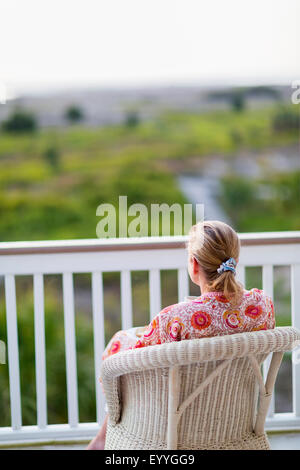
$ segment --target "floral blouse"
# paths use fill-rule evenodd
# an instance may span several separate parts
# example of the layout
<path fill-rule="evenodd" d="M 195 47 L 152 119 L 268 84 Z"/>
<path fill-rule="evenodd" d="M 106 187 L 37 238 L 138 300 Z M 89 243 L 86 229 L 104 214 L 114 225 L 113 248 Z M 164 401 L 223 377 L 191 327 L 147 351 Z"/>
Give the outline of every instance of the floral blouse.
<path fill-rule="evenodd" d="M 206 337 L 210 337 L 245 332 L 270 329 L 275 328 L 275 314 L 272 300 L 261 290 L 255 288 L 249 291 L 244 290 L 242 299 L 238 307 L 233 307 L 221 292 L 212 292 L 206 293 L 197 298 L 166 307 L 155 317 L 147 327 L 120 331 L 113 336 L 105 350 L 102 358 L 105 359 L 111 355 L 121 351 L 169 342 Z"/>

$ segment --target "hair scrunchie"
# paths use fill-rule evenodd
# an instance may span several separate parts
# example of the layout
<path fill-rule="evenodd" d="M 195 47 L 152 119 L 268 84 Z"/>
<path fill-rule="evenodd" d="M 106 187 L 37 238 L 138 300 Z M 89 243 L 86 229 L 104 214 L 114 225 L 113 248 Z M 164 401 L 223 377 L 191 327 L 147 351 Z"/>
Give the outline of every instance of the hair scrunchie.
<path fill-rule="evenodd" d="M 237 263 L 236 262 L 234 258 L 230 258 L 226 261 L 221 263 L 220 267 L 216 270 L 220 274 L 226 271 L 230 271 L 236 274 L 236 270 L 235 267 Z"/>

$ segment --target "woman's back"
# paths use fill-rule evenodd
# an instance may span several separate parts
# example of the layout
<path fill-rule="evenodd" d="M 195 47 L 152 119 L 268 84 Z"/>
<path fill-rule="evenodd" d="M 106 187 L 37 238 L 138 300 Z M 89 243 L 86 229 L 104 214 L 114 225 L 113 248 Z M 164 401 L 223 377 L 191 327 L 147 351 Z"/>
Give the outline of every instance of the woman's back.
<path fill-rule="evenodd" d="M 233 306 L 223 294 L 219 292 L 212 292 L 206 293 L 199 297 L 188 301 L 169 306 L 161 311 L 152 321 L 135 347 L 141 347 L 153 344 L 199 338 L 253 331 L 271 329 L 275 327 L 275 320 L 273 304 L 271 299 L 261 290 L 257 289 L 253 289 L 249 291 L 245 290 L 238 305 Z"/>
<path fill-rule="evenodd" d="M 103 359 L 113 354 L 128 349 L 137 348 L 176 341 L 206 337 L 220 336 L 237 333 L 271 329 L 275 328 L 275 317 L 272 299 L 259 289 L 243 290 L 239 304 L 233 306 L 221 292 L 208 292 L 197 298 L 169 306 L 161 311 L 144 330 L 142 336 L 138 339 L 136 335 L 137 329 L 122 331 L 115 334 L 106 348 Z"/>

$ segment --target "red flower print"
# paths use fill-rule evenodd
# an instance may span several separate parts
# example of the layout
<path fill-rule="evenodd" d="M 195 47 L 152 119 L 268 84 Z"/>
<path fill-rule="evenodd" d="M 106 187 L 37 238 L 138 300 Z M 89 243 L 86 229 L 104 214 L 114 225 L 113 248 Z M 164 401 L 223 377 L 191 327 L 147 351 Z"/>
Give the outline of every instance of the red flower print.
<path fill-rule="evenodd" d="M 192 315 L 191 322 L 192 326 L 196 329 L 201 330 L 208 328 L 210 326 L 211 322 L 212 321 L 210 316 L 207 312 L 203 311 L 197 311 Z"/>
<path fill-rule="evenodd" d="M 261 306 L 257 305 L 249 305 L 246 309 L 245 311 L 245 315 L 253 319 L 255 319 L 259 317 L 263 312 L 263 310 Z"/>
<path fill-rule="evenodd" d="M 265 330 L 267 329 L 267 327 L 266 323 L 264 323 L 260 325 L 253 328 L 252 331 L 256 331 Z"/>
<path fill-rule="evenodd" d="M 146 338 L 150 338 L 153 334 L 154 333 L 157 326 L 156 320 L 154 319 L 149 325 L 143 335 Z"/>
<path fill-rule="evenodd" d="M 174 317 L 167 325 L 167 332 L 170 337 L 174 340 L 180 340 L 181 338 L 181 333 L 184 327 L 184 325 L 179 317 Z"/>
<path fill-rule="evenodd" d="M 218 302 L 225 303 L 229 303 L 228 299 L 222 294 L 221 294 L 217 296 L 216 299 Z"/>
<path fill-rule="evenodd" d="M 203 304 L 209 303 L 211 300 L 212 299 L 208 296 L 204 296 L 206 295 L 204 294 L 198 298 L 193 300 L 193 302 Z"/>
<path fill-rule="evenodd" d="M 120 350 L 121 346 L 121 345 L 120 341 L 114 341 L 112 345 L 109 352 L 109 355 L 115 354 L 116 353 Z"/>
<path fill-rule="evenodd" d="M 140 340 L 138 340 L 135 345 L 134 348 L 140 348 L 145 346 L 143 342 Z"/>
<path fill-rule="evenodd" d="M 224 312 L 223 317 L 228 327 L 233 328 L 237 328 L 241 326 L 242 326 L 243 322 L 241 316 L 240 318 L 240 314 L 239 310 L 228 310 Z"/>

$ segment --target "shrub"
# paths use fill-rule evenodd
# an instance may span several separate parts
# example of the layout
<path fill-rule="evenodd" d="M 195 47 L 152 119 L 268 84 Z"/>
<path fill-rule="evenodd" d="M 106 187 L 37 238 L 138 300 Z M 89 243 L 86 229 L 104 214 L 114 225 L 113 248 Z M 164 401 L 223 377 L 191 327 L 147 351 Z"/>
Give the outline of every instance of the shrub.
<path fill-rule="evenodd" d="M 45 150 L 44 155 L 44 156 L 47 162 L 52 169 L 57 170 L 59 166 L 60 154 L 57 148 L 53 146 L 50 147 Z"/>
<path fill-rule="evenodd" d="M 78 106 L 72 105 L 66 110 L 65 114 L 65 118 L 72 124 L 82 121 L 84 119 L 84 115 L 82 110 Z"/>
<path fill-rule="evenodd" d="M 282 132 L 294 130 L 298 130 L 300 127 L 300 119 L 298 110 L 295 111 L 289 108 L 283 107 L 276 112 L 273 118 L 272 126 L 275 131 Z"/>
<path fill-rule="evenodd" d="M 2 123 L 2 129 L 6 132 L 15 133 L 19 133 L 34 132 L 37 127 L 37 122 L 35 116 L 29 112 L 18 110 L 13 113 L 9 118 Z"/>
<path fill-rule="evenodd" d="M 140 121 L 138 113 L 132 111 L 127 113 L 125 121 L 126 126 L 130 128 L 137 127 Z"/>
<path fill-rule="evenodd" d="M 242 112 L 245 108 L 246 106 L 245 101 L 245 97 L 243 93 L 239 91 L 234 91 L 236 92 L 233 92 L 230 99 L 231 99 L 231 105 L 233 110 L 237 112 Z"/>

